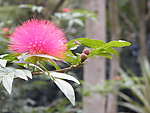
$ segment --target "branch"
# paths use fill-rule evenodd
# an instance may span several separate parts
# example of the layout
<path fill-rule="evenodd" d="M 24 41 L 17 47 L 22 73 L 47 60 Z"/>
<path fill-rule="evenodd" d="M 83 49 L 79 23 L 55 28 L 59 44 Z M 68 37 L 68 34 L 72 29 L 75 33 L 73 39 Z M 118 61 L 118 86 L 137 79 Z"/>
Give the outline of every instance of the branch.
<path fill-rule="evenodd" d="M 66 0 L 60 0 L 53 10 L 52 11 L 51 15 L 52 15 L 59 10 L 59 9 L 63 4 L 65 1 Z"/>
<path fill-rule="evenodd" d="M 148 6 L 148 11 L 144 18 L 145 23 L 147 23 L 150 17 L 150 2 L 149 0 L 147 4 Z"/>
<path fill-rule="evenodd" d="M 118 14 L 122 17 L 124 21 L 129 27 L 132 31 L 133 32 L 138 33 L 138 32 L 133 23 L 129 20 L 125 14 L 121 13 Z"/>
<path fill-rule="evenodd" d="M 137 0 L 131 0 L 131 2 L 133 6 L 133 12 L 135 16 L 137 19 L 138 22 L 140 20 L 140 16 L 139 12 L 140 12 L 138 7 L 137 4 Z"/>
<path fill-rule="evenodd" d="M 144 19 L 146 24 L 147 21 L 148 23 L 148 21 L 150 17 L 150 10 L 148 10 L 148 12 L 145 16 Z"/>
<path fill-rule="evenodd" d="M 54 72 L 58 72 L 63 73 L 67 71 L 69 71 L 73 69 L 81 67 L 84 63 L 83 61 L 82 63 L 80 63 L 76 65 L 71 66 L 63 69 L 58 70 L 54 70 Z M 34 75 L 38 75 L 43 74 L 45 73 L 40 71 L 36 71 L 31 73 Z M 50 72 L 52 72 L 51 70 Z"/>

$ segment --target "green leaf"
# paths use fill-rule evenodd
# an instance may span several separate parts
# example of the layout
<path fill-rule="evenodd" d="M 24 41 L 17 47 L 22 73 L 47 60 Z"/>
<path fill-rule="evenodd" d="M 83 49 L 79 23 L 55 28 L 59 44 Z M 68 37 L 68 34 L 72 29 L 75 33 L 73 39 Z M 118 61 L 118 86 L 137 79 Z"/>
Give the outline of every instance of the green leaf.
<path fill-rule="evenodd" d="M 74 61 L 76 58 L 76 56 L 67 55 L 65 59 L 65 61 L 70 62 L 74 62 Z"/>
<path fill-rule="evenodd" d="M 52 64 L 55 68 L 56 70 L 60 70 L 60 69 L 56 62 L 51 59 L 49 59 L 50 64 Z"/>
<path fill-rule="evenodd" d="M 28 79 L 27 77 L 32 78 L 32 75 L 30 71 L 22 69 L 18 69 L 11 67 L 3 67 L 5 68 L 0 67 L 0 81 L 2 81 L 2 83 L 5 88 L 9 94 L 11 94 L 13 79 L 17 77 L 18 77 L 25 80 L 29 80 Z"/>
<path fill-rule="evenodd" d="M 32 75 L 30 71 L 29 70 L 21 69 L 14 69 L 14 73 L 15 77 L 18 77 L 25 80 L 28 80 L 27 76 L 28 77 L 31 79 L 32 79 Z"/>
<path fill-rule="evenodd" d="M 102 56 L 107 58 L 112 59 L 112 56 L 110 54 L 106 53 L 101 53 L 99 54 L 98 55 L 98 56 Z"/>
<path fill-rule="evenodd" d="M 118 54 L 116 50 L 110 47 L 110 49 L 109 47 L 106 51 L 111 54 L 117 55 L 118 57 Z"/>
<path fill-rule="evenodd" d="M 76 41 L 78 41 L 81 45 L 86 46 L 92 48 L 94 48 L 88 56 L 89 57 L 91 57 L 95 55 L 103 56 L 107 58 L 110 58 L 111 60 L 111 56 L 108 54 L 111 54 L 118 55 L 117 51 L 111 47 L 120 47 L 129 46 L 130 44 L 129 42 L 118 40 L 120 41 L 111 41 L 107 43 L 104 42 L 100 40 L 91 39 L 87 38 L 79 38 L 77 39 L 72 40 L 67 43 L 69 49 L 71 49 L 77 46 L 75 42 Z"/>
<path fill-rule="evenodd" d="M 0 64 L 2 67 L 6 67 L 7 61 L 8 60 L 4 60 L 0 59 Z"/>
<path fill-rule="evenodd" d="M 40 57 L 46 58 L 50 59 L 59 60 L 58 58 L 48 55 L 36 54 L 32 55 L 26 55 L 29 57 L 35 56 Z"/>
<path fill-rule="evenodd" d="M 21 53 L 10 53 L 12 54 L 5 55 L 1 58 L 9 61 L 13 61 L 19 59 L 17 57 L 21 55 Z"/>
<path fill-rule="evenodd" d="M 15 69 L 17 70 L 14 70 L 14 74 L 17 79 L 17 77 L 23 79 L 27 81 L 28 79 L 25 72 L 19 69 Z"/>
<path fill-rule="evenodd" d="M 74 77 L 64 73 L 52 72 L 49 74 L 52 75 L 54 77 L 64 79 L 73 81 L 77 83 L 78 84 L 80 84 L 80 82 L 75 78 Z"/>
<path fill-rule="evenodd" d="M 112 42 L 107 42 L 109 43 L 104 44 L 100 47 L 97 48 L 92 51 L 93 52 L 91 53 L 96 55 L 102 52 L 103 51 L 107 51 L 109 53 L 113 54 L 118 55 L 117 52 L 111 47 L 121 47 L 128 46 L 131 44 L 129 42 L 123 41 L 110 41 Z"/>
<path fill-rule="evenodd" d="M 29 66 L 35 67 L 43 72 L 44 72 L 44 70 L 38 66 L 34 64 L 30 63 Z"/>
<path fill-rule="evenodd" d="M 71 12 L 76 13 L 80 13 L 85 17 L 86 16 L 87 17 L 96 18 L 97 17 L 96 13 L 93 12 L 88 10 L 82 9 L 75 9 L 71 10 Z"/>
<path fill-rule="evenodd" d="M 5 88 L 10 95 L 12 90 L 12 85 L 14 77 L 14 75 L 10 73 L 6 74 L 8 75 L 3 75 L 2 83 Z"/>
<path fill-rule="evenodd" d="M 69 100 L 72 104 L 74 107 L 75 105 L 75 95 L 74 90 L 71 85 L 67 82 L 63 80 L 55 78 L 54 81 L 55 83 L 60 89 Z"/>
<path fill-rule="evenodd" d="M 74 41 L 78 41 L 80 43 L 82 43 L 80 44 L 88 47 L 95 48 L 96 48 L 101 46 L 105 44 L 106 43 L 100 40 L 91 39 L 87 38 L 80 38 L 72 40 L 67 43 L 69 49 L 73 48 L 73 47 L 77 46 L 74 42 Z"/>
<path fill-rule="evenodd" d="M 107 48 L 107 49 L 111 47 L 120 47 L 129 46 L 130 44 L 131 43 L 121 40 L 117 41 L 111 41 L 107 43 L 104 45 L 103 44 L 103 48 Z"/>
<path fill-rule="evenodd" d="M 80 54 L 79 53 L 75 53 L 77 54 L 76 59 L 74 59 L 74 62 L 73 60 L 72 65 L 74 65 L 78 64 L 81 60 Z"/>
<path fill-rule="evenodd" d="M 65 53 L 66 55 L 64 59 L 66 62 L 73 62 L 76 58 L 76 56 L 69 50 Z"/>
<path fill-rule="evenodd" d="M 0 67 L 0 76 L 2 83 L 4 87 L 7 91 L 10 95 L 11 93 L 13 80 L 14 78 L 14 72 L 13 74 L 14 69 L 13 68 L 9 68 L 5 67 L 5 68 Z"/>

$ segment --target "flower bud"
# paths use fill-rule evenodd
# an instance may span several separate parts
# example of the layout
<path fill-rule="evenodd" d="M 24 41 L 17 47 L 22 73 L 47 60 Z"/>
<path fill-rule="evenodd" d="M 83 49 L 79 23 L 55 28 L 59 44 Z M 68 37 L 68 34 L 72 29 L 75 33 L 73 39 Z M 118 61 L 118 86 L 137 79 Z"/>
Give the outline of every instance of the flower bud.
<path fill-rule="evenodd" d="M 84 53 L 82 53 L 80 54 L 81 62 L 83 62 L 87 59 L 87 55 Z"/>
<path fill-rule="evenodd" d="M 114 80 L 117 81 L 121 78 L 120 76 L 116 75 L 115 77 L 114 75 Z"/>
<path fill-rule="evenodd" d="M 81 45 L 81 43 L 75 40 L 74 43 L 77 45 Z"/>
<path fill-rule="evenodd" d="M 86 48 L 86 49 L 83 50 L 83 54 L 84 52 L 87 56 L 88 55 L 90 54 L 90 50 Z"/>
<path fill-rule="evenodd" d="M 62 12 L 67 13 L 71 11 L 72 10 L 68 8 L 64 8 L 63 7 Z"/>

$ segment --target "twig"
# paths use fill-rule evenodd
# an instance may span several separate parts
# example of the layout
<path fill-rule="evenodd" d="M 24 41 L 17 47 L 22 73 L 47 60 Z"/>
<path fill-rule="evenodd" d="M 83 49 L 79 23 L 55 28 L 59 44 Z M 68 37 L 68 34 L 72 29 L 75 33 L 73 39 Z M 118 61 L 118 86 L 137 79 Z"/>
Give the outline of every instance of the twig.
<path fill-rule="evenodd" d="M 51 15 L 52 15 L 59 10 L 59 9 L 65 1 L 66 0 L 60 0 L 53 10 L 52 11 Z"/>
<path fill-rule="evenodd" d="M 131 0 L 131 1 L 133 8 L 133 12 L 135 16 L 137 19 L 138 22 L 140 19 L 139 9 L 137 5 L 137 0 Z"/>
<path fill-rule="evenodd" d="M 82 63 L 80 63 L 76 65 L 71 66 L 63 69 L 58 70 L 54 70 L 54 72 L 60 72 L 61 73 L 72 70 L 73 69 L 81 67 L 84 63 L 83 61 Z M 36 71 L 31 73 L 34 75 L 38 75 L 43 74 L 45 73 L 40 71 Z M 51 72 L 51 71 L 50 70 L 50 72 Z"/>
<path fill-rule="evenodd" d="M 147 23 L 150 17 L 150 1 L 148 1 L 147 5 L 148 3 L 148 11 L 146 15 L 145 14 L 144 18 L 145 23 Z"/>
<path fill-rule="evenodd" d="M 134 26 L 134 24 L 129 20 L 125 14 L 121 13 L 118 14 L 122 17 L 124 21 L 129 27 L 132 31 L 133 32 L 138 33 L 138 32 Z"/>

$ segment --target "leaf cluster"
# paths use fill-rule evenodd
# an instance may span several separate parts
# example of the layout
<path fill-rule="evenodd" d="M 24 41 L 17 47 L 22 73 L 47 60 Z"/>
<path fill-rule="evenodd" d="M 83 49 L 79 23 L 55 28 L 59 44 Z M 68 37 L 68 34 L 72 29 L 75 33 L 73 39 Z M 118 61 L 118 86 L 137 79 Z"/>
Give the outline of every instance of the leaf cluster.
<path fill-rule="evenodd" d="M 60 59 L 53 56 L 37 54 L 30 55 L 26 53 L 14 53 L 2 55 L 0 57 L 0 80 L 5 88 L 8 92 L 9 94 L 11 93 L 13 80 L 16 78 L 22 78 L 20 79 L 28 80 L 28 76 L 31 80 L 33 75 L 42 75 L 47 77 L 47 78 L 52 80 L 64 94 L 70 101 L 74 106 L 75 104 L 75 95 L 74 90 L 70 84 L 66 81 L 64 80 L 69 80 L 74 82 L 78 84 L 80 84 L 78 80 L 74 77 L 65 73 L 62 73 L 79 67 L 83 65 L 86 60 L 87 59 L 94 56 L 102 56 L 108 58 L 112 58 L 110 54 L 118 55 L 116 51 L 115 51 L 113 47 L 120 47 L 129 46 L 130 44 L 129 42 L 123 41 L 113 41 L 106 43 L 102 41 L 93 39 L 83 38 L 80 38 L 69 41 L 69 42 L 65 44 L 68 46 L 68 50 L 64 53 L 65 58 L 64 59 Z M 89 52 L 88 50 L 84 51 L 81 53 L 76 53 L 76 55 L 73 54 L 71 50 L 73 50 L 79 46 L 84 46 L 89 48 Z M 49 71 L 45 68 L 44 63 L 46 60 L 50 62 L 55 68 L 57 70 Z M 66 63 L 71 66 L 61 69 L 57 63 L 56 61 Z M 25 69 L 20 69 L 16 67 L 13 66 L 15 65 L 20 66 L 24 68 Z"/>

